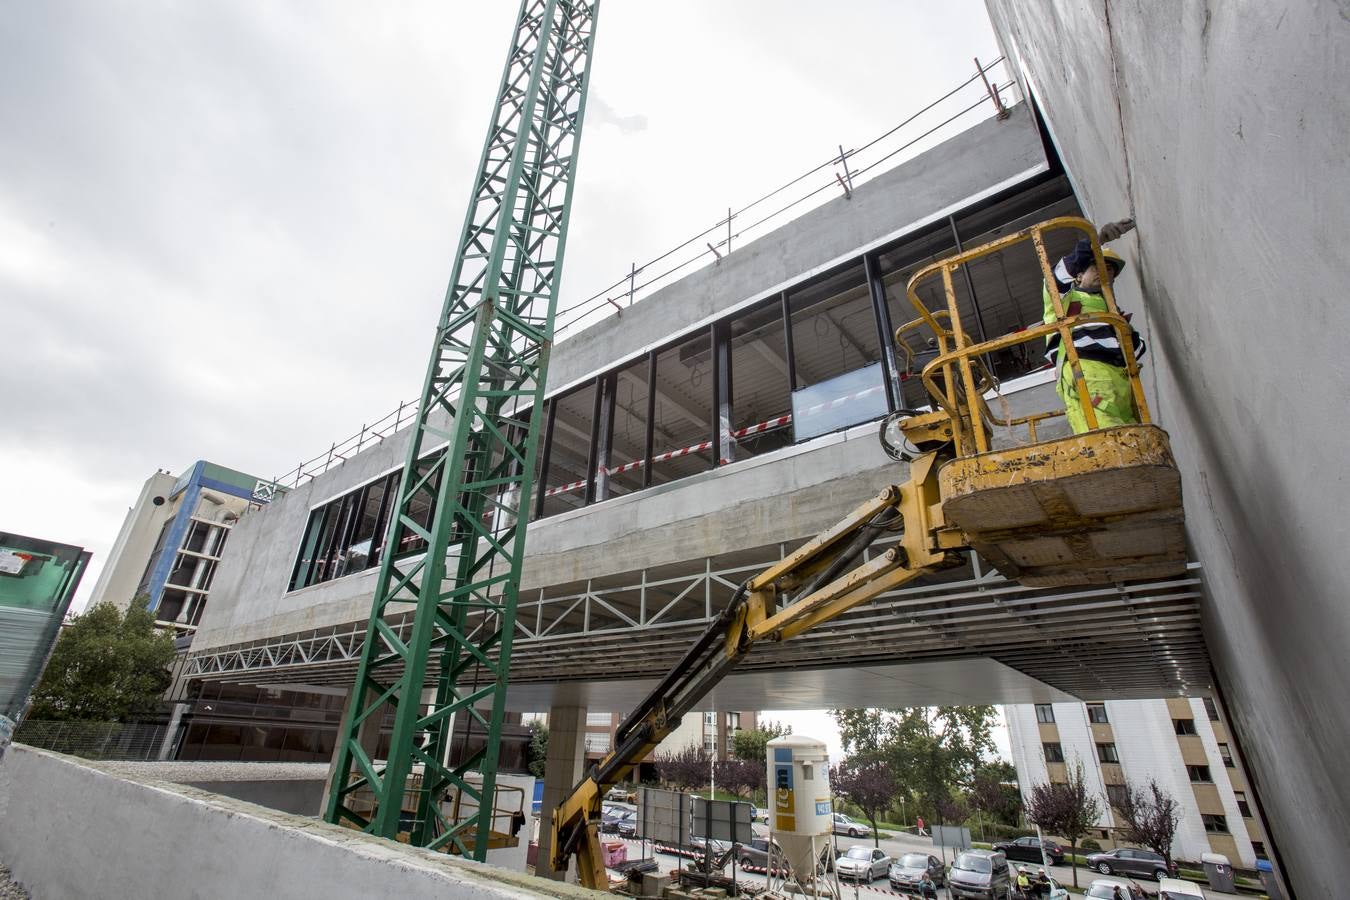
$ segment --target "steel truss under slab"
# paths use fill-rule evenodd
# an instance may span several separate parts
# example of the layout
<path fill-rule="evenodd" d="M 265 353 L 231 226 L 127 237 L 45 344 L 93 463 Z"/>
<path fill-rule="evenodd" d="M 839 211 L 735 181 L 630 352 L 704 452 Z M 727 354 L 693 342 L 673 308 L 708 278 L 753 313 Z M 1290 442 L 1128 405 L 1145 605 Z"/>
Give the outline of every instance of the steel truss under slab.
<path fill-rule="evenodd" d="M 588 0 L 523 0 L 447 290 L 385 547 L 424 546 L 423 554 L 383 556 L 370 616 L 361 637 L 352 698 L 339 739 L 325 819 L 393 839 L 407 827 L 411 843 L 484 860 L 489 845 L 496 771 L 528 511 L 544 387 L 591 58 L 597 4 Z M 484 748 L 450 765 L 447 732 L 455 714 L 471 716 L 488 732 Z M 382 765 L 361 742 L 364 723 L 381 720 L 393 709 L 392 745 Z M 452 790 L 477 812 L 454 822 L 442 811 L 442 799 Z M 351 648 L 329 639 L 318 652 L 348 654 Z M 411 825 L 403 807 L 409 793 L 417 798 Z M 444 441 L 445 451 L 426 462 L 423 454 Z"/>
<path fill-rule="evenodd" d="M 1194 563 L 1184 575 L 1150 582 L 1070 588 L 1027 588 L 1004 578 L 973 557 L 973 565 L 943 580 L 899 588 L 813 632 L 812 640 L 769 647 L 740 667 L 746 671 L 827 668 L 987 656 L 1068 693 L 1091 699 L 1121 699 L 1210 694 L 1210 665 L 1200 628 L 1201 572 Z M 739 582 L 782 557 L 786 548 L 779 547 L 720 565 L 711 559 L 690 560 L 680 572 L 638 572 L 540 591 L 519 603 L 513 644 L 512 685 L 658 678 L 721 610 Z M 202 652 L 189 658 L 188 677 L 258 684 L 310 683 L 351 684 L 362 629 L 350 625 Z M 408 621 L 390 620 L 397 635 L 408 634 Z M 890 542 L 882 540 L 870 552 L 884 552 Z"/>

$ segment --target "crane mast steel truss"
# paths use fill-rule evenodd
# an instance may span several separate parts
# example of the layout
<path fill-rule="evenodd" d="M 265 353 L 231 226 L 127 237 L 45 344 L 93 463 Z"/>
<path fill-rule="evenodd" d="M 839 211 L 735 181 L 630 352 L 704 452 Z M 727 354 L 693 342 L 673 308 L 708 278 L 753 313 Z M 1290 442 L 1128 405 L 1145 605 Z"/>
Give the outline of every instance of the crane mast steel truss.
<path fill-rule="evenodd" d="M 405 827 L 404 796 L 416 798 L 409 841 L 484 860 L 490 835 L 502 721 L 543 396 L 598 9 L 596 0 L 523 0 L 457 251 L 385 544 L 355 685 L 339 741 L 324 818 L 392 839 Z M 466 716 L 486 730 L 485 746 L 451 765 L 447 762 L 451 722 L 453 715 Z M 377 730 L 392 712 L 393 730 L 383 766 L 364 735 Z M 462 821 L 449 821 L 439 801 L 453 790 L 473 813 Z M 413 628 L 401 638 L 387 619 L 411 612 Z M 435 674 L 434 700 L 427 702 L 427 678 Z"/>

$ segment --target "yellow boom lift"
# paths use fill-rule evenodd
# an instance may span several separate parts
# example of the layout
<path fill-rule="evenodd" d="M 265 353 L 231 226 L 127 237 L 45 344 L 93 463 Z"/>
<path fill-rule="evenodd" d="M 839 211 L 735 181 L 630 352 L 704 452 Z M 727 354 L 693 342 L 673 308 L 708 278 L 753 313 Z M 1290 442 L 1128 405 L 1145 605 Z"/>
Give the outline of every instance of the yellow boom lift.
<path fill-rule="evenodd" d="M 897 342 L 908 352 L 907 336 L 924 329 L 933 334 L 938 354 L 920 373 L 932 401 L 931 411 L 898 413 L 883 424 L 882 443 L 895 458 L 908 462 L 908 481 L 887 487 L 785 559 L 742 584 L 727 607 L 617 730 L 614 750 L 589 770 L 552 815 L 551 864 L 564 871 L 575 854 L 581 884 L 600 890 L 609 886 L 598 833 L 602 798 L 609 787 L 629 779 L 636 767 L 704 696 L 762 641 L 786 641 L 927 573 L 961 563 L 963 551 L 975 550 L 1008 577 L 1033 586 L 1112 582 L 1180 573 L 1186 566 L 1180 481 L 1165 431 L 1151 423 L 1133 352 L 1130 324 L 1120 315 L 1109 284 L 1102 284 L 1108 313 L 1069 315 L 1057 291 L 1045 247 L 1045 234 L 1058 230 L 1077 231 L 1090 238 L 1098 269 L 1106 270 L 1094 228 L 1082 218 L 1057 218 L 933 263 L 912 275 L 906 292 L 919 317 L 897 330 Z M 1048 410 L 1017 418 L 995 416 L 987 401 L 998 387 L 983 361 L 990 353 L 1058 333 L 1090 428 L 1097 426 L 1072 336 L 1075 326 L 1106 323 L 1114 330 L 1123 349 L 1140 423 L 1038 442 L 1037 427 L 1063 410 Z M 953 278 L 960 266 L 1029 241 L 1034 247 L 1055 312 L 1054 321 L 988 341 L 973 344 L 961 327 Z M 915 288 L 939 278 L 947 309 L 929 310 Z M 868 546 L 888 531 L 902 534 L 895 547 L 860 563 Z"/>

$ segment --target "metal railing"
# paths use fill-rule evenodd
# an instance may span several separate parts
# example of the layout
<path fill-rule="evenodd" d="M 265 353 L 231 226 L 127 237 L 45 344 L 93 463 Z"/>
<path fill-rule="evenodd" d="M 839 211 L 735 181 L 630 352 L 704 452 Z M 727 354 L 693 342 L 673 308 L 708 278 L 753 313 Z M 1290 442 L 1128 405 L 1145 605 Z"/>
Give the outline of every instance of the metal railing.
<path fill-rule="evenodd" d="M 33 747 L 95 760 L 134 760 L 145 761 L 158 760 L 169 727 L 164 722 L 70 722 L 33 720 L 22 723 L 15 736 L 15 740 Z"/>
<path fill-rule="evenodd" d="M 975 74 L 862 146 L 847 150 L 839 144 L 839 153 L 739 208 L 729 207 L 726 215 L 696 234 L 642 264 L 634 262 L 620 279 L 582 300 L 556 311 L 555 341 L 576 333 L 611 315 L 617 315 L 677 275 L 717 263 L 739 243 L 767 233 L 787 221 L 789 212 L 796 216 L 839 195 L 850 198 L 857 186 L 902 162 L 906 151 L 921 152 L 925 140 L 960 131 L 966 117 L 990 103 L 1000 119 L 1009 115 L 1002 95 L 1015 82 L 990 80 L 990 73 L 1005 60 L 1001 56 L 986 65 L 975 59 Z M 274 487 L 296 488 L 375 443 L 381 442 L 416 419 L 416 401 L 402 401 L 397 409 L 345 439 L 331 443 L 330 448 L 272 480 Z M 769 200 L 783 201 L 769 209 Z"/>

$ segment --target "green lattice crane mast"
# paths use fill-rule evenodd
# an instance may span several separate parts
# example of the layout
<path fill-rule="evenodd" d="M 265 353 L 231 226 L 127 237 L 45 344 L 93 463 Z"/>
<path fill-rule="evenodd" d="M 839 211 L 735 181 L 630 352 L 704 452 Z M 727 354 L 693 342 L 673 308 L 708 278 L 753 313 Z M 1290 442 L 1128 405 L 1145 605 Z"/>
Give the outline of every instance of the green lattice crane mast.
<path fill-rule="evenodd" d="M 523 0 L 460 239 L 390 523 L 353 693 L 341 732 L 324 818 L 390 839 L 407 830 L 411 843 L 483 860 L 489 845 L 502 721 L 544 387 L 588 82 L 598 4 L 595 0 Z M 469 716 L 487 730 L 486 746 L 451 766 L 446 762 L 451 716 Z M 361 741 L 391 713 L 394 727 L 383 765 L 376 765 L 374 745 Z M 457 821 L 440 808 L 448 792 L 473 813 Z M 434 699 L 426 687 L 434 676 Z"/>

